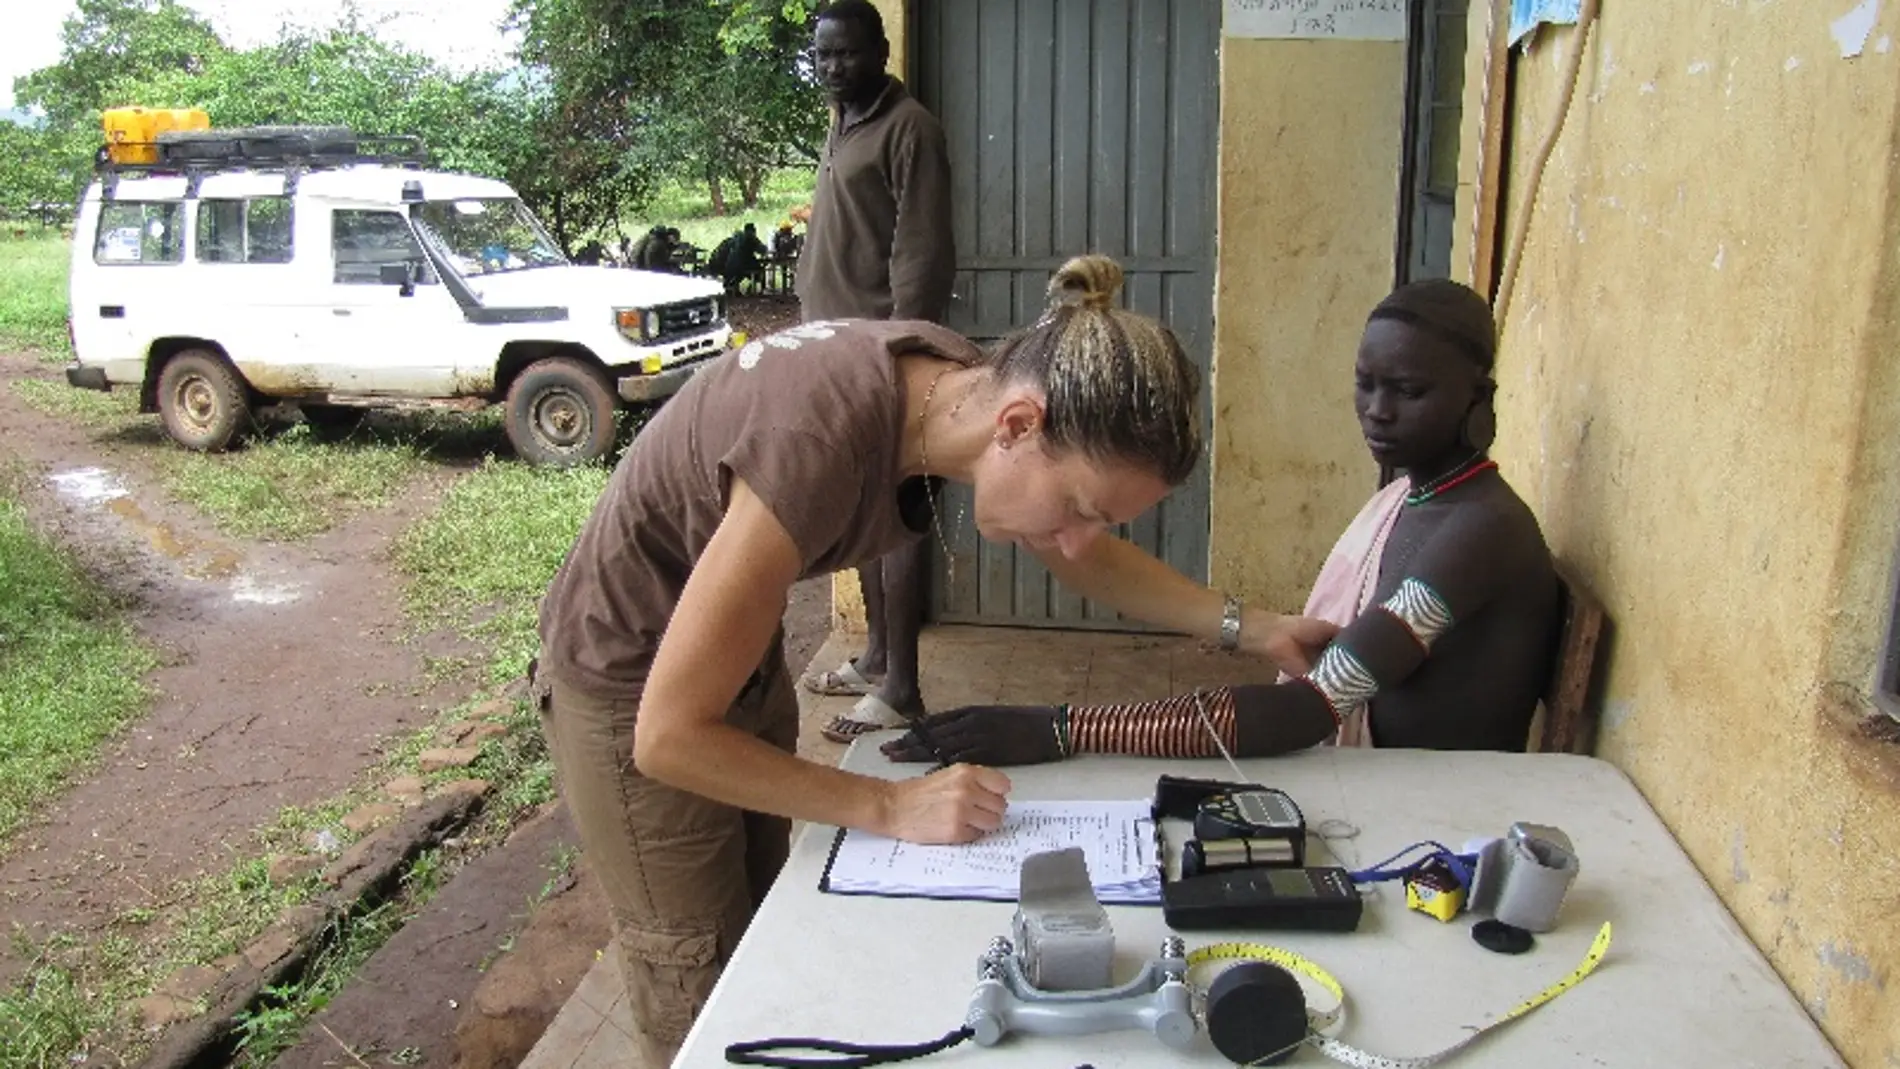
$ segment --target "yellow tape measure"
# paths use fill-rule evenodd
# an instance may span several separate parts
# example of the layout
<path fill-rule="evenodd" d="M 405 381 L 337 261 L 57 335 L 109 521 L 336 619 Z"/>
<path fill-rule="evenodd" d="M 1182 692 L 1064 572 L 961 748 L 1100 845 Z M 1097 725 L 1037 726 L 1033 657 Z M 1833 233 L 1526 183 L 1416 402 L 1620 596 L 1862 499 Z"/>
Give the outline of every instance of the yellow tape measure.
<path fill-rule="evenodd" d="M 1333 1060 L 1358 1069 L 1422 1069 L 1439 1064 L 1492 1031 L 1548 1003 L 1590 975 L 1606 956 L 1612 940 L 1612 924 L 1604 923 L 1581 963 L 1565 977 L 1549 986 L 1490 1023 L 1475 1029 L 1461 1041 L 1428 1056 L 1391 1058 L 1360 1050 L 1325 1033 L 1343 1025 L 1346 1001 L 1343 986 L 1324 968 L 1297 953 L 1264 944 L 1237 942 L 1216 944 L 1196 949 L 1186 956 L 1190 969 L 1223 961 L 1266 961 L 1310 979 L 1334 996 L 1338 1005 L 1323 1011 L 1308 1010 L 1309 1030 L 1305 1041 Z"/>

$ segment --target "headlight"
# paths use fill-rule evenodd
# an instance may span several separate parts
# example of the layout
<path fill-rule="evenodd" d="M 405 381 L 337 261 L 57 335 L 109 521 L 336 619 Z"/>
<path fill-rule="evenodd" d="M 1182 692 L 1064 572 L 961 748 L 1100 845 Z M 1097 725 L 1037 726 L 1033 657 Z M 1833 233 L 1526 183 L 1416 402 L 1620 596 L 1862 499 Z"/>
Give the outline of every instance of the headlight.
<path fill-rule="evenodd" d="M 658 331 L 658 313 L 638 308 L 622 308 L 615 311 L 616 325 L 624 337 L 636 342 L 646 342 Z"/>
<path fill-rule="evenodd" d="M 656 310 L 648 310 L 645 315 L 646 336 L 649 340 L 658 338 L 662 332 L 660 313 Z"/>

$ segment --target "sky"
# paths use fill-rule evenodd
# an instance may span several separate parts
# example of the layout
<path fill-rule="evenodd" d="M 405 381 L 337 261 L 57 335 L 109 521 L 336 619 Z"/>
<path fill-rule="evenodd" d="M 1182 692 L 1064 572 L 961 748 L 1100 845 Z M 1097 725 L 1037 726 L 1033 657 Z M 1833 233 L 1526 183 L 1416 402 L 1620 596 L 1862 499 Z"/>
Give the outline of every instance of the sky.
<path fill-rule="evenodd" d="M 455 69 L 464 70 L 504 59 L 513 43 L 497 28 L 510 6 L 509 0 L 355 0 L 358 11 L 387 39 L 429 55 Z M 323 26 L 333 23 L 343 5 L 337 0 L 181 0 L 185 5 L 202 15 L 228 44 L 242 49 L 275 40 L 283 23 Z M 6 33 L 0 35 L 0 111 L 14 106 L 13 79 L 58 61 L 62 22 L 77 9 L 73 0 L 38 0 L 8 5 Z"/>

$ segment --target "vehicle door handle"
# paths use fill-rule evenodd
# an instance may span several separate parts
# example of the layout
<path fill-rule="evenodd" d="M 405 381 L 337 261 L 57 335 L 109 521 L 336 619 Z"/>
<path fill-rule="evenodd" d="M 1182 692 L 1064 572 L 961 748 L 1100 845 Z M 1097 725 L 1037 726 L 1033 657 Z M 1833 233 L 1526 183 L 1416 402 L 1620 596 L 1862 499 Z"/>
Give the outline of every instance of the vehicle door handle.
<path fill-rule="evenodd" d="M 114 306 L 102 305 L 99 309 L 99 314 L 101 318 L 110 319 L 120 319 L 125 318 L 126 311 L 124 306 Z"/>
<path fill-rule="evenodd" d="M 344 308 L 333 308 L 332 311 L 333 315 L 338 316 L 350 316 L 352 313 L 350 309 Z"/>

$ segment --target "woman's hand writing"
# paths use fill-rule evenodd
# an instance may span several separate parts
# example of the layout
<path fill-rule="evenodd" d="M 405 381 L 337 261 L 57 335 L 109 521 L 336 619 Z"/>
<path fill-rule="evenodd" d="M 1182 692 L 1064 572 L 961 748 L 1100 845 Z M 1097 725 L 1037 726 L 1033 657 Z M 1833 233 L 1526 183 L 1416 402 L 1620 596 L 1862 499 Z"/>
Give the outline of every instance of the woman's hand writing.
<path fill-rule="evenodd" d="M 891 783 L 884 807 L 886 815 L 876 831 L 895 839 L 922 844 L 953 844 L 970 842 L 1000 827 L 1007 807 L 1006 797 L 1011 785 L 1007 776 L 992 769 L 962 763 L 918 778 Z"/>

